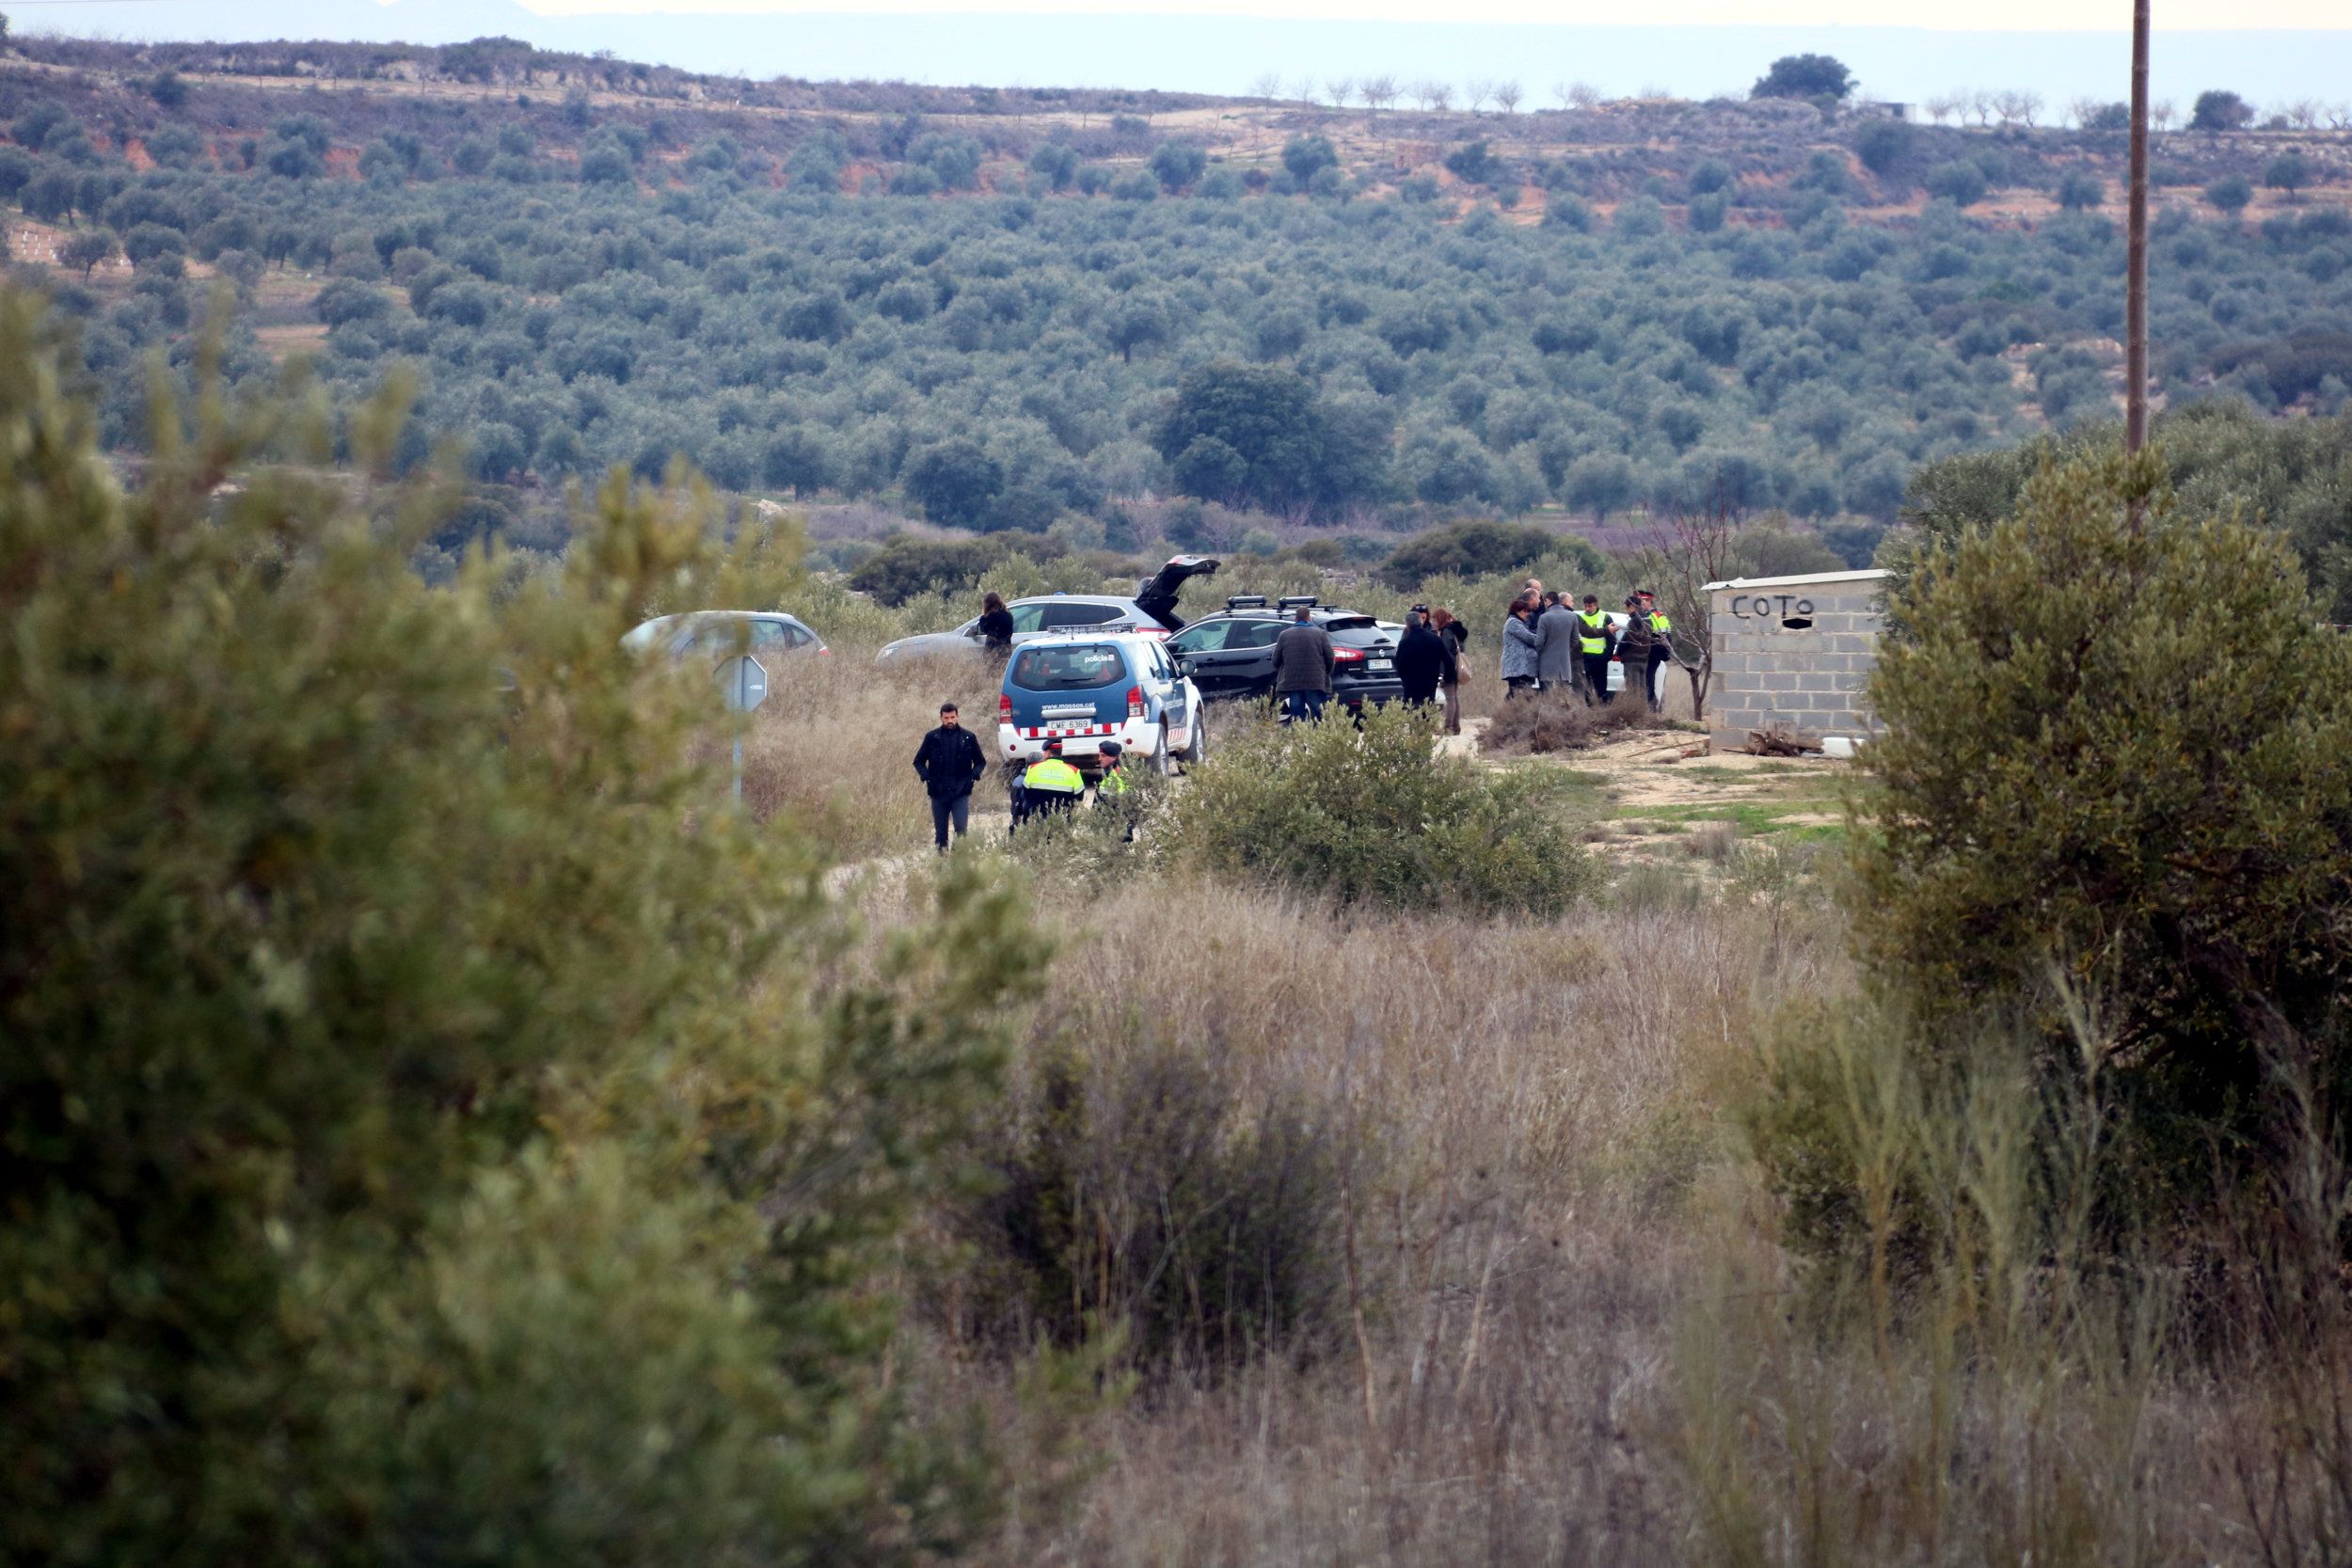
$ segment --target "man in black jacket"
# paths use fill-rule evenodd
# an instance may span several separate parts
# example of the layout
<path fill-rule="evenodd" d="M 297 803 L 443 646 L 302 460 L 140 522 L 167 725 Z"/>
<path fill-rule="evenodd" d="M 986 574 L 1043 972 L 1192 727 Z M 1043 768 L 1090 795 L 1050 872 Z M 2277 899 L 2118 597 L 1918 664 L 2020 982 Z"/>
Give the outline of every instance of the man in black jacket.
<path fill-rule="evenodd" d="M 940 725 L 926 735 L 913 763 L 930 796 L 937 852 L 946 854 L 950 822 L 958 838 L 967 833 L 970 792 L 988 766 L 977 738 L 961 727 L 958 705 L 949 702 L 940 708 Z"/>
<path fill-rule="evenodd" d="M 1395 668 L 1406 703 L 1417 708 L 1433 701 L 1454 660 L 1448 640 L 1427 626 L 1422 612 L 1416 610 L 1407 614 L 1406 627 L 1395 652 Z"/>

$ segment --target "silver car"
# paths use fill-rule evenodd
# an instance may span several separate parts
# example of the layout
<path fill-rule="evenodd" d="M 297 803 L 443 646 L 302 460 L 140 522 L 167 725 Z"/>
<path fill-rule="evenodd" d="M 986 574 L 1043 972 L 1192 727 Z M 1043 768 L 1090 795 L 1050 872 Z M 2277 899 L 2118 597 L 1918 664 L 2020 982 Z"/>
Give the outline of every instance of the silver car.
<path fill-rule="evenodd" d="M 1221 563 L 1216 559 L 1179 555 L 1140 584 L 1133 596 L 1059 594 L 1017 599 L 1008 606 L 1013 621 L 1013 641 L 1018 644 L 1042 632 L 1080 628 L 1108 632 L 1134 632 L 1164 637 L 1185 625 L 1175 610 L 1182 585 L 1194 577 L 1213 575 Z M 977 616 L 952 631 L 920 634 L 893 641 L 880 650 L 878 665 L 942 657 L 972 657 L 985 650 Z"/>
<path fill-rule="evenodd" d="M 795 653 L 829 655 L 831 651 L 814 630 L 795 616 L 774 611 L 700 611 L 660 616 L 642 623 L 624 637 L 622 646 L 635 653 L 662 653 L 678 661 L 700 656 L 715 662 L 743 651 L 758 657 Z"/>

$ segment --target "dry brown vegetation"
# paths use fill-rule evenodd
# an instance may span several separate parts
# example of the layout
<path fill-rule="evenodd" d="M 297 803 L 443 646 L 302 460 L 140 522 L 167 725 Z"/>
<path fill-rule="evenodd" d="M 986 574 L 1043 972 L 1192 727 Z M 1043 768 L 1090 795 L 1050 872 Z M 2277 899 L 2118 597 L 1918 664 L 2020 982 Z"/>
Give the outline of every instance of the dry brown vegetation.
<path fill-rule="evenodd" d="M 1639 730 L 1666 728 L 1665 716 L 1651 714 L 1638 696 L 1618 696 L 1597 707 L 1573 693 L 1541 693 L 1496 705 L 1492 720 L 1479 732 L 1479 751 L 1489 753 L 1536 755 L 1582 750 Z"/>
<path fill-rule="evenodd" d="M 1027 1057 L 1078 1051 L 1099 1102 L 1131 1093 L 1135 1064 L 1172 1044 L 1217 1072 L 1240 1107 L 1305 1106 L 1343 1176 L 1339 1334 L 1311 1358 L 1271 1348 L 1235 1367 L 1153 1379 L 1088 1428 L 1089 1465 L 1063 1512 L 1009 1525 L 992 1561 L 1096 1564 L 1360 1562 L 2163 1563 L 2329 1561 L 2318 1540 L 2341 1519 L 2344 1313 L 2337 1293 L 2269 1295 L 2218 1356 L 2187 1350 L 2176 1280 L 2055 1281 L 2025 1259 L 1992 1284 L 1929 1283 L 1911 1307 L 1875 1315 L 1867 1291 L 1793 1271 L 1737 1128 L 1774 1044 L 1860 1005 L 1837 912 L 1807 888 L 1712 897 L 1652 878 L 1553 924 L 1336 914 L 1266 890 L 1178 879 L 1130 886 L 1092 901 L 1046 899 L 1067 980 L 1027 1026 Z M 944 1376 L 993 1404 L 1009 1400 L 986 1343 L 950 1314 L 930 1343 Z M 1960 1141 L 2013 1138 L 2020 1126 L 1983 1107 L 1955 1119 Z M 901 893 L 872 895 L 882 921 Z"/>

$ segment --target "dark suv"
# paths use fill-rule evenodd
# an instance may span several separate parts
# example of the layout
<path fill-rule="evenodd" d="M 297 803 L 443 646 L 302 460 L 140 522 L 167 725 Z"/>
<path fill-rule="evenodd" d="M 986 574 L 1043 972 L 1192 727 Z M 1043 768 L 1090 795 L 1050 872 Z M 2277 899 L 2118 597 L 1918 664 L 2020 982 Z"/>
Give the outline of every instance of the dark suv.
<path fill-rule="evenodd" d="M 1269 606 L 1263 594 L 1231 597 L 1222 610 L 1200 618 L 1168 640 L 1166 644 L 1206 700 L 1257 699 L 1271 695 L 1274 686 L 1274 642 L 1302 605 L 1310 610 L 1309 621 L 1326 630 L 1335 646 L 1335 701 L 1351 709 L 1386 703 L 1403 695 L 1394 666 L 1395 641 L 1374 617 L 1350 610 L 1320 607 L 1313 596 L 1285 597 Z"/>

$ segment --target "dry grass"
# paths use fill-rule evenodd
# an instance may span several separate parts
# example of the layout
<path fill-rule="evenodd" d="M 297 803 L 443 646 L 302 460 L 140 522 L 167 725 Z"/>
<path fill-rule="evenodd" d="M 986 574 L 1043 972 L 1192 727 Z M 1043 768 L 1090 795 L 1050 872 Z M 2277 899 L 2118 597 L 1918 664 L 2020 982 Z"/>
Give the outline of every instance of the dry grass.
<path fill-rule="evenodd" d="M 1665 729 L 1669 722 L 1663 715 L 1650 713 L 1641 697 L 1620 695 L 1604 705 L 1590 705 L 1574 693 L 1546 692 L 1501 703 L 1477 738 L 1481 753 L 1502 755 L 1534 755 L 1583 750 L 1639 731 Z"/>
<path fill-rule="evenodd" d="M 875 667 L 872 648 L 837 646 L 829 657 L 801 657 L 771 663 L 771 696 L 753 716 L 745 747 L 745 805 L 760 820 L 782 816 L 814 824 L 819 838 L 846 861 L 914 850 L 930 844 L 930 827 L 925 795 L 911 764 L 924 733 L 936 725 L 939 704 L 952 700 L 994 761 L 998 685 L 996 667 L 984 660 L 935 660 L 897 669 Z M 1003 820 L 1009 806 L 1000 770 L 993 769 L 973 796 L 974 827 Z"/>
<path fill-rule="evenodd" d="M 1903 1304 L 1793 1266 L 1738 1124 L 1771 1044 L 1859 1004 L 1843 920 L 1793 851 L 1724 836 L 1723 876 L 1646 865 L 1553 922 L 1350 911 L 1175 868 L 1107 879 L 1049 874 L 1038 894 L 1061 943 L 1050 993 L 1025 1022 L 1027 1060 L 1073 1050 L 1109 1075 L 1173 1048 L 1214 1066 L 1243 1117 L 1286 1102 L 1343 1132 L 1345 1305 L 1339 1346 L 1312 1360 L 1270 1354 L 1223 1376 L 1160 1378 L 1085 1429 L 1090 1470 L 1057 1509 L 1022 1508 L 988 1554 L 998 1564 L 1359 1563 L 2145 1564 L 2333 1562 L 2352 1511 L 2352 1317 L 2321 1269 L 2249 1299 L 2219 1353 L 2183 1335 L 2170 1273 L 2112 1270 L 2059 1291 L 2047 1260 L 2013 1269 L 2006 1291 L 1986 1291 L 1983 1259 L 1940 1271 Z M 925 825 L 907 759 L 938 698 L 934 677 L 870 674 L 864 661 L 813 676 L 760 730 L 772 803 L 824 813 L 874 847 L 919 845 Z M 2026 1134 L 1974 1109 L 1925 1111 L 1894 1095 L 1900 1136 L 1946 1160 L 1955 1206 L 1986 1202 L 1988 1158 Z M 1001 1344 L 936 1310 L 920 1360 L 931 1377 L 1000 1413 L 1020 1464 L 1025 1424 Z M 892 871 L 861 891 L 880 927 L 911 911 L 926 873 Z M 2289 1277 L 2270 1262 L 2233 1278 Z"/>
<path fill-rule="evenodd" d="M 1186 1562 L 1654 1560 L 1670 1556 L 1688 1525 L 1662 1425 L 1678 1297 L 1705 1234 L 1684 1221 L 1731 1151 L 1715 1106 L 1725 1059 L 1787 992 L 1848 985 L 1836 923 L 1815 911 L 1795 921 L 1719 904 L 1695 919 L 1688 904 L 1590 906 L 1554 924 L 1348 914 L 1254 889 L 1179 879 L 1133 886 L 1052 911 L 1067 943 L 1055 970 L 1067 977 L 1031 1025 L 1032 1041 L 1117 1057 L 1162 1038 L 1211 1046 L 1244 1103 L 1302 1096 L 1357 1130 L 1364 1155 L 1347 1202 L 1362 1339 L 1303 1370 L 1271 1358 L 1234 1379 L 1163 1389 L 1107 1419 L 1097 1442 L 1104 1468 L 1068 1517 L 1018 1530 L 1000 1546 L 1002 1562 Z M 901 891 L 878 889 L 879 918 Z"/>

